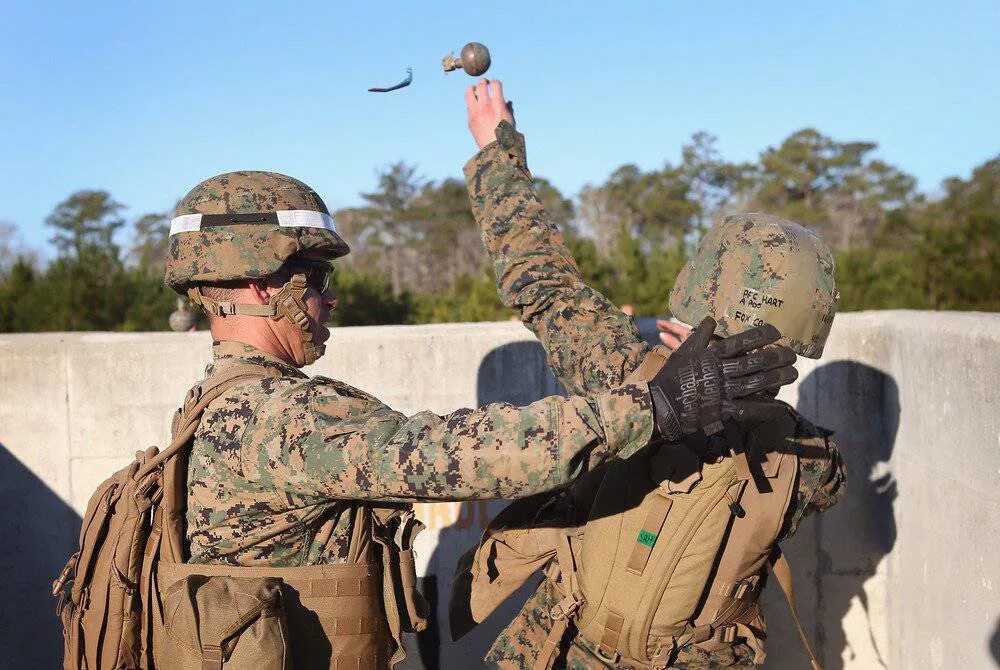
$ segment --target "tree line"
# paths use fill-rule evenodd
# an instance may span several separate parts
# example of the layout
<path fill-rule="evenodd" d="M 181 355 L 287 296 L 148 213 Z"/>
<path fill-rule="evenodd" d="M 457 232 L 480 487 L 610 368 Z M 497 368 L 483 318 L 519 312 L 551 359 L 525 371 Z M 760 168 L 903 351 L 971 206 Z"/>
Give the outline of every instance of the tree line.
<path fill-rule="evenodd" d="M 1000 311 L 1000 154 L 975 168 L 968 179 L 949 178 L 934 195 L 919 193 L 914 177 L 875 157 L 876 143 L 839 141 L 806 128 L 761 152 L 755 163 L 734 163 L 721 158 L 712 135 L 697 132 L 682 149 L 680 160 L 649 171 L 623 164 L 598 185 L 587 185 L 572 200 L 542 177 L 535 181 L 547 210 L 562 228 L 584 276 L 619 305 L 630 304 L 637 315 L 664 315 L 672 281 L 706 229 L 723 215 L 759 210 L 794 220 L 817 231 L 835 252 L 842 311 L 895 308 Z M 339 326 L 507 319 L 513 314 L 500 304 L 470 210 L 464 181 L 456 179 L 427 180 L 413 166 L 402 162 L 382 170 L 373 191 L 361 194 L 361 206 L 337 211 L 338 224 L 354 252 L 337 263 L 333 282 L 341 302 L 333 318 Z M 46 218 L 56 258 L 44 265 L 36 252 L 19 245 L 16 227 L 0 222 L 0 331 L 163 330 L 178 298 L 161 283 L 170 215 L 152 212 L 130 222 L 129 244 L 124 249 L 116 242 L 126 224 L 125 207 L 104 190 L 74 192 Z"/>

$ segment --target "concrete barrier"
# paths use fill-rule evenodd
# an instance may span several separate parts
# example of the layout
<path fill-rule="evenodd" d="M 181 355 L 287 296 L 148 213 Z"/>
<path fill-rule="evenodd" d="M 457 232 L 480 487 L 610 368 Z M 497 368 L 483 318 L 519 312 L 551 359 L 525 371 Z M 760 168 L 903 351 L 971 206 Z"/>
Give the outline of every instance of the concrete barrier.
<path fill-rule="evenodd" d="M 799 605 L 804 623 L 820 650 L 826 668 L 986 668 L 1000 656 L 1000 564 L 995 536 L 1000 528 L 1000 420 L 997 401 L 1000 384 L 1000 315 L 891 311 L 840 315 L 823 361 L 799 361 L 800 380 L 782 395 L 816 422 L 834 430 L 849 465 L 849 496 L 830 512 L 807 522 L 785 549 L 795 565 Z M 47 588 L 76 541 L 80 515 L 94 486 L 143 446 L 165 443 L 171 413 L 210 357 L 208 333 L 102 334 L 0 334 L 0 502 L 6 514 L 1 523 L 0 643 L 12 667 L 56 667 L 62 647 Z M 547 369 L 540 347 L 519 323 L 492 323 L 338 329 L 330 342 L 328 355 L 308 372 L 340 378 L 370 392 L 403 413 L 429 409 L 440 413 L 500 400 L 526 403 L 560 390 Z M 503 503 L 418 504 L 418 513 L 429 523 L 417 546 L 423 591 L 437 604 L 440 626 L 415 640 L 407 667 L 475 667 L 498 628 L 516 612 L 516 602 L 458 644 L 451 644 L 444 609 L 452 566 Z M 782 597 L 769 587 L 764 600 L 771 625 L 767 668 L 807 667 Z M 639 320 L 646 335 L 652 337 L 650 320 Z"/>

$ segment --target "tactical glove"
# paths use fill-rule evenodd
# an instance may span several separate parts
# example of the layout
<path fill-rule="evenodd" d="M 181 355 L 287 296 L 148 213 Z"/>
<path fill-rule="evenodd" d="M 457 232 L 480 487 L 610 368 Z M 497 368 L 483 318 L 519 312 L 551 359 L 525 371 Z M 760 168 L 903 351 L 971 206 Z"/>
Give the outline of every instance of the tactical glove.
<path fill-rule="evenodd" d="M 657 426 L 661 435 L 669 441 L 677 441 L 686 435 L 719 433 L 723 428 L 722 419 L 751 420 L 766 420 L 771 413 L 784 411 L 781 402 L 763 399 L 760 393 L 776 389 L 795 380 L 798 375 L 793 365 L 796 359 L 795 353 L 785 347 L 771 344 L 780 338 L 780 333 L 770 324 L 711 342 L 716 323 L 714 319 L 706 317 L 668 360 L 649 384 Z M 744 398 L 758 393 L 752 401 Z"/>

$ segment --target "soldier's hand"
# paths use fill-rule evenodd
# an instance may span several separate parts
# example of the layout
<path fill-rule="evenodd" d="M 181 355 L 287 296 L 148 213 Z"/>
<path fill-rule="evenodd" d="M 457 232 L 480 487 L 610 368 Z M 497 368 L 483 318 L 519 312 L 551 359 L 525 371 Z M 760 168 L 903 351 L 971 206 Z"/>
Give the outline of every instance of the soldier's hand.
<path fill-rule="evenodd" d="M 747 396 L 778 388 L 795 380 L 798 374 L 793 366 L 797 356 L 790 349 L 772 344 L 781 337 L 773 326 L 765 325 L 712 343 L 711 338 L 717 323 L 707 316 L 671 356 L 650 384 L 657 426 L 662 436 L 671 441 L 696 433 L 713 434 L 722 430 L 722 419 L 734 418 L 740 420 L 763 420 L 782 406 L 776 401 L 747 400 Z"/>
<path fill-rule="evenodd" d="M 514 125 L 514 118 L 511 108 L 503 97 L 502 81 L 482 78 L 474 85 L 467 88 L 465 94 L 469 128 L 479 148 L 482 149 L 496 140 L 495 130 L 501 121 L 506 121 Z"/>
<path fill-rule="evenodd" d="M 690 334 L 692 329 L 688 326 L 682 323 L 676 321 L 665 319 L 657 319 L 656 324 L 661 342 L 668 348 L 673 351 L 679 348 L 682 343 L 687 339 Z"/>

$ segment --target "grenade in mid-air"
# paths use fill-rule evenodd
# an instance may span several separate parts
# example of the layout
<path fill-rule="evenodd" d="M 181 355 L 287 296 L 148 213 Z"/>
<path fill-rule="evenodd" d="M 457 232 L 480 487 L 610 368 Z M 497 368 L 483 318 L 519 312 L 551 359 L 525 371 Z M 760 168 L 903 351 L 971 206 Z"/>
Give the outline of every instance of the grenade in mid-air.
<path fill-rule="evenodd" d="M 457 59 L 451 52 L 442 59 L 442 65 L 446 73 L 460 68 L 471 76 L 479 76 L 485 73 L 491 65 L 491 59 L 489 51 L 483 44 L 476 42 L 470 42 L 463 47 Z"/>

